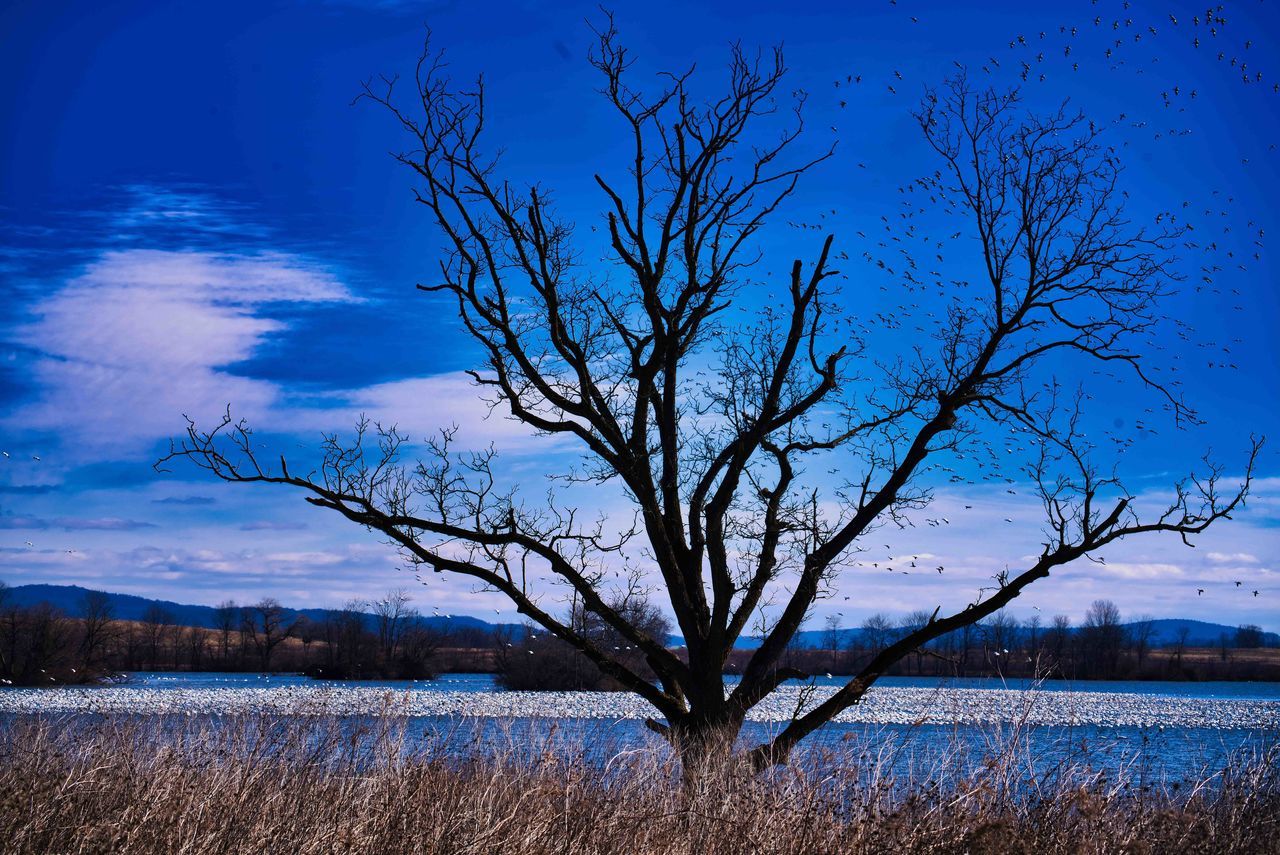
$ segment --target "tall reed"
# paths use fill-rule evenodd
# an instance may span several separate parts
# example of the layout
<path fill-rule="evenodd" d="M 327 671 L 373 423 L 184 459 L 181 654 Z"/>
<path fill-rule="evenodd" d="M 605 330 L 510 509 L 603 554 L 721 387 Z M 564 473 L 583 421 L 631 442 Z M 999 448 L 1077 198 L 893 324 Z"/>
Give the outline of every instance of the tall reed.
<path fill-rule="evenodd" d="M 14 717 L 0 723 L 0 849 L 5 852 L 608 853 L 679 855 L 683 853 L 1276 853 L 1280 834 L 1280 752 L 1274 747 L 1234 754 L 1218 769 L 1182 786 L 1148 781 L 1138 767 L 1094 768 L 1085 757 L 1046 769 L 1029 755 L 1031 743 L 1017 726 L 991 732 L 983 762 L 972 763 L 971 745 L 907 756 L 908 746 L 890 739 L 873 748 L 865 740 L 827 746 L 800 763 L 753 778 L 729 762 L 708 772 L 694 789 L 682 787 L 676 763 L 661 749 L 630 748 L 602 758 L 598 752 L 513 730 L 507 742 L 464 724 L 423 737 L 393 712 L 356 721 L 311 711 L 304 715 Z"/>

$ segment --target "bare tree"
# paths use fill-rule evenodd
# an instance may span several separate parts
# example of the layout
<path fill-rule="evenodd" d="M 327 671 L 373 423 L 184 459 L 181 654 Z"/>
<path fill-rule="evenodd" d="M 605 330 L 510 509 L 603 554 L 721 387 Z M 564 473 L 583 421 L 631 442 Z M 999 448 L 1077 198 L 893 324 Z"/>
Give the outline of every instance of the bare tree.
<path fill-rule="evenodd" d="M 1151 233 L 1126 220 L 1118 161 L 1091 122 L 1062 110 L 1045 117 L 1021 113 L 1015 92 L 974 91 L 962 77 L 926 96 L 915 118 L 939 165 L 922 184 L 955 208 L 955 227 L 976 237 L 972 266 L 984 287 L 954 289 L 941 333 L 915 341 L 899 358 L 873 351 L 841 311 L 829 234 L 808 266 L 798 259 L 771 293 L 755 238 L 826 151 L 801 156 L 801 105 L 779 112 L 785 68 L 781 51 L 752 55 L 733 47 L 726 92 L 706 103 L 693 96 L 693 71 L 661 76 L 654 92 L 633 85 L 632 61 L 609 20 L 590 55 L 629 146 L 623 177 L 595 176 L 606 210 L 598 235 L 604 247 L 557 215 L 545 187 L 513 185 L 486 144 L 486 87 L 454 88 L 439 56 L 426 48 L 404 99 L 394 78 L 365 85 L 363 97 L 387 109 L 411 140 L 397 159 L 417 177 L 416 196 L 445 238 L 437 282 L 420 288 L 449 298 L 486 361 L 471 377 L 493 406 L 542 433 L 575 443 L 584 455 L 542 502 L 503 485 L 497 450 L 459 453 L 454 429 L 446 430 L 415 466 L 400 462 L 405 437 L 394 429 L 361 422 L 352 440 L 326 436 L 322 463 L 310 474 L 261 458 L 249 427 L 229 416 L 207 430 L 192 423 L 160 464 L 183 458 L 227 481 L 289 485 L 313 503 L 383 535 L 411 561 L 503 593 L 528 618 L 655 707 L 649 726 L 676 746 L 689 767 L 734 741 L 749 711 L 802 670 L 786 665 L 786 653 L 802 623 L 880 524 L 905 524 L 930 504 L 929 467 L 1002 431 L 1019 430 L 1034 441 L 1029 470 L 1047 517 L 1042 550 L 1024 568 L 993 570 L 994 584 L 962 607 L 932 606 L 928 619 L 877 651 L 844 686 L 804 709 L 746 757 L 757 769 L 786 760 L 797 742 L 859 700 L 891 665 L 934 639 L 993 615 L 1035 582 L 1128 536 L 1167 532 L 1189 539 L 1239 507 L 1248 490 L 1255 446 L 1241 483 L 1226 490 L 1219 467 L 1174 488 L 1169 504 L 1146 519 L 1119 478 L 1098 466 L 1081 424 L 1087 396 L 1065 392 L 1053 372 L 1075 360 L 1125 370 L 1185 424 L 1196 414 L 1147 367 L 1142 341 L 1159 322 L 1158 305 L 1177 280 L 1170 259 L 1183 231 L 1166 221 Z M 619 568 L 641 567 L 666 599 L 687 648 L 680 656 L 611 606 Z M 647 679 L 548 604 L 535 580 L 544 573 L 639 652 L 656 679 Z M 615 484 L 635 508 L 634 522 L 601 518 L 573 504 L 574 487 Z M 735 643 L 747 632 L 762 638 L 729 692 L 721 674 Z M 779 299 L 747 321 L 727 311 L 746 286 Z M 835 466 L 844 483 L 825 487 L 813 474 Z M 772 139 L 754 130 L 771 122 L 786 124 Z"/>
<path fill-rule="evenodd" d="M 1069 617 L 1065 615 L 1054 615 L 1051 628 L 1047 631 L 1046 648 L 1052 659 L 1053 666 L 1061 670 L 1071 652 L 1072 631 Z"/>
<path fill-rule="evenodd" d="M 11 589 L 4 581 L 0 580 L 0 675 L 5 675 L 5 679 L 10 679 L 15 670 L 17 633 L 16 629 L 18 608 L 6 605 L 11 596 Z"/>
<path fill-rule="evenodd" d="M 1241 649 L 1257 649 L 1265 646 L 1265 634 L 1257 624 L 1242 624 L 1235 629 L 1234 646 Z"/>
<path fill-rule="evenodd" d="M 185 667 L 193 672 L 201 670 L 206 651 L 206 634 L 203 628 L 195 626 L 190 626 L 183 628 L 179 628 L 176 639 L 174 659 L 175 669 Z"/>
<path fill-rule="evenodd" d="M 143 670 L 145 663 L 146 640 L 144 631 L 139 624 L 130 622 L 125 624 L 121 634 L 121 646 L 124 659 L 124 670 L 134 671 Z"/>
<path fill-rule="evenodd" d="M 1120 611 L 1113 601 L 1099 599 L 1090 605 L 1080 630 L 1084 665 L 1088 676 L 1107 678 L 1112 677 L 1117 673 L 1120 654 L 1124 644 L 1125 634 L 1121 624 Z"/>
<path fill-rule="evenodd" d="M 401 634 L 396 665 L 397 672 L 400 679 L 425 679 L 433 676 L 433 659 L 446 638 L 444 634 L 428 625 L 416 612 L 411 618 Z"/>
<path fill-rule="evenodd" d="M 904 637 L 914 633 L 927 626 L 933 616 L 928 610 L 916 610 L 906 615 L 899 623 L 900 630 L 899 635 Z M 915 670 L 917 675 L 923 674 L 924 659 L 927 654 L 925 643 L 921 643 L 911 651 L 915 665 Z"/>
<path fill-rule="evenodd" d="M 982 625 L 983 636 L 987 662 L 995 665 L 998 672 L 1003 673 L 1007 670 L 1011 651 L 1017 647 L 1018 621 L 1011 615 L 1003 611 L 998 611 Z"/>
<path fill-rule="evenodd" d="M 1042 620 L 1039 614 L 1032 616 L 1024 622 L 1023 627 L 1026 644 L 1026 650 L 1029 656 L 1033 658 L 1037 657 L 1040 651 L 1041 645 L 1041 630 Z"/>
<path fill-rule="evenodd" d="M 101 591 L 89 590 L 81 597 L 81 608 L 82 630 L 80 654 L 87 668 L 91 669 L 99 663 L 105 646 L 113 636 L 115 627 L 114 609 L 108 594 Z"/>
<path fill-rule="evenodd" d="M 1233 646 L 1232 642 L 1233 638 L 1232 635 L 1225 632 L 1220 632 L 1217 645 L 1219 652 L 1220 660 L 1225 663 L 1229 660 Z"/>
<path fill-rule="evenodd" d="M 389 666 L 396 657 L 402 636 L 417 613 L 409 604 L 412 599 L 407 590 L 400 588 L 389 592 L 381 598 L 370 603 L 373 610 L 382 661 Z"/>
<path fill-rule="evenodd" d="M 829 667 L 833 672 L 839 670 L 839 655 L 843 633 L 842 620 L 839 614 L 830 614 L 824 620 L 822 639 L 823 648 L 827 651 L 830 661 Z"/>
<path fill-rule="evenodd" d="M 878 654 L 892 643 L 895 637 L 895 628 L 892 620 L 881 612 L 867 617 L 860 626 L 863 645 L 874 654 Z"/>
<path fill-rule="evenodd" d="M 1189 642 L 1190 629 L 1187 625 L 1183 625 L 1178 628 L 1175 641 L 1173 657 L 1175 670 L 1180 678 L 1184 676 L 1183 667 L 1183 658 Z"/>
<path fill-rule="evenodd" d="M 264 598 L 258 602 L 242 609 L 242 623 L 250 643 L 258 653 L 260 669 L 268 672 L 272 654 L 279 645 L 293 633 L 294 625 L 289 619 L 285 609 L 275 598 Z"/>
<path fill-rule="evenodd" d="M 353 599 L 344 604 L 343 609 L 331 610 L 324 621 L 323 630 L 328 650 L 328 675 L 340 677 L 357 677 L 362 675 L 366 665 L 372 670 L 376 652 L 371 644 L 366 648 L 365 614 L 363 610 L 367 604 L 362 601 Z"/>
<path fill-rule="evenodd" d="M 12 605 L 6 607 L 0 601 L 0 679 L 11 685 L 48 685 L 74 678 L 75 629 L 73 624 L 57 609 L 45 601 L 23 608 Z"/>
<path fill-rule="evenodd" d="M 294 636 L 301 642 L 303 650 L 303 661 L 309 664 L 311 647 L 319 638 L 321 631 L 317 623 L 305 615 L 300 615 L 295 624 Z"/>
<path fill-rule="evenodd" d="M 145 647 L 147 663 L 153 670 L 161 666 L 161 655 L 171 638 L 176 621 L 175 616 L 161 605 L 153 603 L 147 607 L 142 616 L 142 637 Z"/>
<path fill-rule="evenodd" d="M 230 660 L 230 646 L 232 633 L 236 631 L 242 622 L 241 610 L 234 600 L 227 600 L 218 604 L 214 610 L 214 617 L 215 629 L 218 634 L 220 658 L 222 663 L 222 667 L 226 668 Z"/>
<path fill-rule="evenodd" d="M 1141 676 L 1147 656 L 1150 652 L 1155 631 L 1154 619 L 1149 615 L 1142 615 L 1131 623 L 1128 632 L 1128 639 L 1136 660 L 1137 671 Z"/>

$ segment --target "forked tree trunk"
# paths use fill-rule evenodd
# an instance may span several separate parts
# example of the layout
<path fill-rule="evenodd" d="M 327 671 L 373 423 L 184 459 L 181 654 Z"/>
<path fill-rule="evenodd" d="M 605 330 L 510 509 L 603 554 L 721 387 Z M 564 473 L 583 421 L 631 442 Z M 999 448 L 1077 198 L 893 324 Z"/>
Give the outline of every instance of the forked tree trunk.
<path fill-rule="evenodd" d="M 735 294 L 758 280 L 756 236 L 809 169 L 835 152 L 792 161 L 788 148 L 802 130 L 798 119 L 771 142 L 754 146 L 743 130 L 774 108 L 785 69 L 780 49 L 758 59 L 734 46 L 728 93 L 705 106 L 685 88 L 691 73 L 670 75 L 657 94 L 645 95 L 623 81 L 631 60 L 607 15 L 591 60 L 634 145 L 625 165 L 636 187 L 593 176 L 608 200 L 604 226 L 620 275 L 598 279 L 589 261 L 601 247 L 574 242 L 584 232 L 558 217 L 538 183 L 517 191 L 481 141 L 486 115 L 482 80 L 471 92 L 450 87 L 442 59 L 425 48 L 404 109 L 390 76 L 361 95 L 388 109 L 412 140 L 397 159 L 415 174 L 416 195 L 445 235 L 439 282 L 418 287 L 456 299 L 460 321 L 484 353 L 483 370 L 470 372 L 484 399 L 533 430 L 577 442 L 587 462 L 558 474 L 568 483 L 618 484 L 635 504 L 634 523 L 583 523 L 595 514 L 554 489 L 545 508 L 494 486 L 508 480 L 493 468 L 498 449 L 459 454 L 451 428 L 429 442 L 426 460 L 406 466 L 407 436 L 361 418 L 352 441 L 326 436 L 319 466 L 303 476 L 258 456 L 259 440 L 229 412 L 209 431 L 188 420 L 186 433 L 156 465 L 182 457 L 227 482 L 283 484 L 305 492 L 308 501 L 389 538 L 412 563 L 506 595 L 524 618 L 583 653 L 600 669 L 661 711 L 671 725 L 653 725 L 675 748 L 693 785 L 731 758 L 746 712 L 802 671 L 788 667 L 788 647 L 824 591 L 879 524 L 924 511 L 931 493 L 920 481 L 939 453 L 984 449 L 985 430 L 1030 432 L 1027 465 L 1047 514 L 1048 540 L 1030 566 L 1004 572 L 969 605 L 947 614 L 940 603 L 926 622 L 875 653 L 859 674 L 741 758 L 755 772 L 783 762 L 797 743 L 855 703 L 880 675 L 924 645 L 990 617 L 1036 581 L 1129 535 L 1177 532 L 1185 542 L 1244 503 L 1262 440 L 1253 440 L 1238 490 L 1224 490 L 1220 466 L 1176 486 L 1172 506 L 1144 524 L 1122 482 L 1092 460 L 1092 445 L 1076 428 L 1086 395 L 1060 402 L 1054 364 L 1067 354 L 1137 371 L 1139 383 L 1162 400 L 1178 423 L 1199 421 L 1175 389 L 1150 378 L 1130 342 L 1150 335 L 1177 269 L 1173 264 L 1188 227 L 1170 223 L 1150 233 L 1129 224 L 1119 183 L 1120 165 L 1097 124 L 1065 110 L 1023 118 L 1017 91 L 973 90 L 962 73 L 926 97 L 915 117 L 941 164 L 919 188 L 940 197 L 939 212 L 973 222 L 989 284 L 957 303 L 927 347 L 921 342 L 904 361 L 866 347 L 856 306 L 846 315 L 829 267 L 832 234 L 807 270 L 799 258 L 769 300 L 782 303 L 745 324 L 725 320 Z M 636 568 L 630 589 L 663 590 L 688 646 L 687 662 L 611 602 L 606 568 Z M 539 566 L 572 590 L 575 602 L 626 641 L 603 646 L 577 622 L 549 613 L 513 567 Z M 822 453 L 859 499 L 825 517 L 818 508 L 822 477 L 805 479 L 800 460 Z M 735 642 L 761 622 L 763 632 L 731 701 L 725 700 L 722 669 Z M 283 636 L 277 604 L 264 600 L 261 615 Z M 638 655 L 650 662 L 658 682 L 633 666 Z M 880 391 L 852 378 L 884 374 Z"/>

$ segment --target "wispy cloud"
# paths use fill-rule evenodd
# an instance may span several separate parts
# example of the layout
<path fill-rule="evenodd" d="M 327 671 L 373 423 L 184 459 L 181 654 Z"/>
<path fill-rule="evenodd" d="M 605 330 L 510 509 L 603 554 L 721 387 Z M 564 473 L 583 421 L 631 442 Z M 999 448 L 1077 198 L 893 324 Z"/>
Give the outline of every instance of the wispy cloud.
<path fill-rule="evenodd" d="M 1116 576 L 1126 579 L 1179 579 L 1187 575 L 1182 567 L 1174 564 L 1164 563 L 1137 563 L 1111 562 L 1101 565 L 1100 572 L 1106 575 Z"/>
<path fill-rule="evenodd" d="M 153 242 L 167 233 L 187 245 L 270 238 L 270 230 L 254 219 L 252 211 L 246 206 L 198 187 L 184 186 L 166 187 L 153 184 L 131 184 L 119 188 L 124 203 L 104 211 L 89 211 L 88 216 L 104 221 L 112 231 L 112 239 L 116 241 L 146 240 Z"/>
<path fill-rule="evenodd" d="M 155 524 L 149 522 L 112 517 L 90 518 L 60 517 L 49 519 L 32 516 L 0 515 L 0 528 L 5 529 L 47 530 L 53 528 L 59 528 L 65 531 L 132 531 L 149 528 L 156 528 Z"/>
<path fill-rule="evenodd" d="M 241 414 L 261 416 L 281 398 L 282 391 L 271 382 L 235 374 L 231 367 L 252 357 L 269 338 L 285 333 L 289 325 L 266 315 L 272 306 L 353 302 L 358 300 L 325 263 L 304 255 L 238 242 L 229 212 L 200 197 L 187 198 L 155 192 L 165 204 L 130 210 L 117 225 L 140 228 L 174 219 L 196 222 L 198 229 L 232 235 L 216 249 L 129 248 L 105 250 L 26 310 L 29 319 L 8 332 L 11 339 L 38 354 L 26 367 L 27 379 L 37 394 L 0 421 L 9 430 L 55 434 L 82 456 L 137 452 L 174 431 L 181 412 L 209 418 L 233 400 Z"/>
<path fill-rule="evenodd" d="M 60 517 L 53 520 L 53 525 L 62 528 L 66 531 L 132 531 L 151 528 L 156 528 L 156 524 L 150 522 L 110 517 L 88 519 Z"/>
<path fill-rule="evenodd" d="M 24 351 L 24 378 L 36 393 L 0 419 L 0 427 L 18 436 L 46 436 L 61 444 L 63 463 L 139 456 L 181 430 L 183 413 L 205 423 L 217 419 L 227 407 L 262 431 L 308 435 L 351 427 L 361 414 L 398 427 L 418 439 L 458 424 L 460 443 L 476 448 L 498 443 L 509 449 L 527 448 L 534 432 L 482 402 L 469 377 L 460 371 L 418 376 L 325 393 L 306 392 L 281 382 L 247 375 L 240 368 L 271 344 L 292 334 L 303 308 L 363 302 L 343 281 L 335 266 L 309 254 L 270 247 L 270 236 L 241 208 L 208 195 L 137 186 L 129 189 L 132 204 L 105 219 L 122 248 L 104 248 L 25 308 L 25 317 L 3 333 Z M 553 449 L 558 443 L 542 437 L 532 449 Z"/>
<path fill-rule="evenodd" d="M 386 426 L 394 426 L 415 440 L 434 435 L 442 428 L 459 427 L 457 438 L 460 447 L 483 448 L 492 443 L 509 452 L 532 451 L 552 452 L 564 446 L 566 442 L 554 437 L 538 436 L 526 425 L 512 418 L 505 406 L 490 408 L 468 374 L 461 372 L 450 372 L 430 376 L 409 378 L 316 397 L 307 402 L 310 406 L 276 414 L 277 421 L 291 425 L 293 430 L 317 431 L 352 425 L 362 415 Z"/>
<path fill-rule="evenodd" d="M 1205 557 L 1211 562 L 1218 564 L 1226 563 L 1243 564 L 1255 564 L 1259 563 L 1259 559 L 1254 555 L 1247 553 L 1232 553 L 1210 552 Z"/>
<path fill-rule="evenodd" d="M 309 527 L 306 523 L 285 521 L 253 521 L 241 525 L 239 530 L 246 531 L 293 531 L 304 530 Z"/>
<path fill-rule="evenodd" d="M 0 529 L 9 530 L 42 530 L 49 528 L 49 520 L 27 515 L 0 514 Z"/>

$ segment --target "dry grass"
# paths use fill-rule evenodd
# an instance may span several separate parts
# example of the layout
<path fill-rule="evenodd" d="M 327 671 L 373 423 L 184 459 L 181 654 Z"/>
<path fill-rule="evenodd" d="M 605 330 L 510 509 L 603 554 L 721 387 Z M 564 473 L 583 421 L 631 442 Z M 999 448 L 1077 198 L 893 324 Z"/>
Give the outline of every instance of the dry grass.
<path fill-rule="evenodd" d="M 1149 787 L 1135 768 L 1117 775 L 1070 763 L 1039 773 L 1018 733 L 994 733 L 988 762 L 972 768 L 951 751 L 906 766 L 892 745 L 870 753 L 849 748 L 826 753 L 809 764 L 753 779 L 728 766 L 708 775 L 696 795 L 680 790 L 677 771 L 663 751 L 624 751 L 601 763 L 528 741 L 497 751 L 491 741 L 458 751 L 465 732 L 411 741 L 403 720 L 387 715 L 360 726 L 321 714 L 286 717 L 12 719 L 0 725 L 0 848 L 7 852 L 224 852 L 625 853 L 629 855 L 699 853 L 1251 853 L 1276 852 L 1280 833 L 1280 776 L 1277 752 L 1233 758 L 1227 768 L 1193 787 Z"/>

